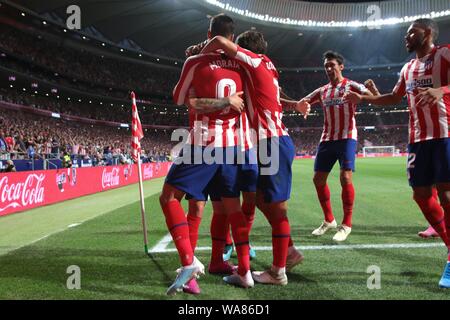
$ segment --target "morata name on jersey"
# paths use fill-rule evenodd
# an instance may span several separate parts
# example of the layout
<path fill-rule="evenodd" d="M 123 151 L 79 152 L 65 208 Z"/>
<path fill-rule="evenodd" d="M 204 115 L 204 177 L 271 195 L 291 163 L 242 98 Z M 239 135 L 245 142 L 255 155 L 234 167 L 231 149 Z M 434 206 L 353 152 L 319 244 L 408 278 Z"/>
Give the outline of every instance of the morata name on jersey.
<path fill-rule="evenodd" d="M 240 70 L 240 66 L 238 62 L 235 60 L 230 59 L 224 60 L 225 59 L 221 59 L 219 60 L 213 61 L 209 63 L 209 68 L 210 66 L 211 70 L 214 70 L 222 68 L 231 69 L 235 69 Z"/>

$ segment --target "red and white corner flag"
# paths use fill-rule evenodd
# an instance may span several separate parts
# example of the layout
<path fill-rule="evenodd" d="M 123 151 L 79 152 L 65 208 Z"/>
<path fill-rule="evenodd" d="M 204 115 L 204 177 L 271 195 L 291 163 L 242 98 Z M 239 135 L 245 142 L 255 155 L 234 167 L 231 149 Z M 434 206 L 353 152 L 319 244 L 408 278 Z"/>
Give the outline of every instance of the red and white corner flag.
<path fill-rule="evenodd" d="M 142 175 L 140 153 L 141 155 L 141 146 L 140 141 L 144 136 L 137 108 L 135 96 L 134 92 L 131 92 L 132 106 L 132 139 L 131 143 L 132 151 L 132 156 L 133 160 L 137 163 L 139 180 L 140 203 L 141 205 L 141 216 L 143 228 L 144 240 L 144 245 L 145 253 L 148 254 L 148 245 L 147 228 L 146 219 L 144 198 L 143 183 Z"/>
<path fill-rule="evenodd" d="M 135 96 L 134 92 L 131 92 L 132 104 L 132 140 L 131 144 L 132 148 L 132 157 L 135 162 L 138 162 L 139 156 L 140 158 L 141 148 L 140 141 L 144 136 L 137 108 Z"/>

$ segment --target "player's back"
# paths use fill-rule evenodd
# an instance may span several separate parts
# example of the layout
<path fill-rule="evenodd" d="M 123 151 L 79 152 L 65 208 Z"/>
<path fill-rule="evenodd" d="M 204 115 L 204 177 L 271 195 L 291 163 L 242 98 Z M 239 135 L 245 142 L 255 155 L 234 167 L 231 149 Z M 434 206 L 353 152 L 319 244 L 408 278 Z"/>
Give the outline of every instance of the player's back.
<path fill-rule="evenodd" d="M 211 53 L 209 54 L 202 54 L 191 57 L 187 60 L 183 69 L 181 78 L 174 90 L 174 98 L 178 104 L 183 103 L 188 95 L 196 97 L 219 99 L 229 96 L 239 91 L 243 91 L 241 68 L 237 62 L 220 53 Z M 205 145 L 212 143 L 218 147 L 235 146 L 237 143 L 237 137 L 235 131 L 237 127 L 240 114 L 229 107 L 219 111 L 205 114 L 190 113 L 190 127 L 197 133 L 201 135 L 202 144 Z"/>
<path fill-rule="evenodd" d="M 280 97 L 278 79 L 278 73 L 273 63 L 266 55 L 260 54 L 256 54 L 248 50 L 238 47 L 238 51 L 236 58 L 245 69 L 247 82 L 246 89 L 250 94 L 250 101 L 248 102 L 249 114 L 253 127 L 258 131 L 259 139 L 275 136 L 281 136 L 288 135 L 287 131 L 282 122 L 282 107 L 280 101 Z"/>

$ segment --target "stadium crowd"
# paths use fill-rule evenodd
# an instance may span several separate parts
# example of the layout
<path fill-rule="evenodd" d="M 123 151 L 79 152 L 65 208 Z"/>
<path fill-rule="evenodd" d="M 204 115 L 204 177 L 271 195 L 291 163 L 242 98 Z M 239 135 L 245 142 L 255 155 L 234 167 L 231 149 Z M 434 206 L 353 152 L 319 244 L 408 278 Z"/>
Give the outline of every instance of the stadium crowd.
<path fill-rule="evenodd" d="M 7 32 L 0 33 L 0 60 L 2 66 L 49 82 L 106 97 L 115 97 L 128 100 L 130 90 L 140 91 L 147 102 L 156 101 L 139 106 L 142 124 L 181 127 L 188 127 L 187 108 L 174 106 L 171 101 L 171 93 L 180 73 L 180 69 L 163 67 L 120 59 L 69 47 L 63 43 L 5 26 Z M 0 109 L 0 158 L 7 159 L 61 157 L 65 151 L 74 158 L 91 159 L 94 165 L 111 163 L 111 158 L 124 162 L 130 161 L 130 133 L 128 129 L 109 126 L 93 125 L 51 118 L 29 113 Z M 75 100 L 57 99 L 56 94 L 48 96 L 34 94 L 32 89 L 25 92 L 3 87 L 0 91 L 0 100 L 16 104 L 89 119 L 123 123 L 129 123 L 131 113 L 129 104 L 101 105 L 88 103 L 86 98 L 81 102 Z M 375 130 L 359 129 L 359 139 L 358 150 L 365 146 L 376 145 L 394 145 L 403 153 L 406 148 L 408 116 L 404 105 L 387 108 L 390 112 L 366 105 L 357 110 L 357 126 L 376 126 Z M 323 121 L 323 110 L 313 105 L 312 113 L 307 120 L 295 113 L 286 112 L 283 120 L 289 129 L 295 143 L 297 155 L 314 155 L 321 136 Z M 280 84 L 285 93 L 295 99 L 301 98 L 327 82 L 324 72 L 316 71 L 297 71 L 280 72 Z M 170 159 L 171 150 L 175 143 L 170 141 L 170 129 L 164 130 L 148 129 L 153 131 L 142 140 L 146 161 L 162 161 Z M 347 70 L 349 78 L 362 82 L 368 78 L 373 78 L 381 92 L 390 91 L 396 80 L 398 71 L 387 69 L 381 70 Z"/>

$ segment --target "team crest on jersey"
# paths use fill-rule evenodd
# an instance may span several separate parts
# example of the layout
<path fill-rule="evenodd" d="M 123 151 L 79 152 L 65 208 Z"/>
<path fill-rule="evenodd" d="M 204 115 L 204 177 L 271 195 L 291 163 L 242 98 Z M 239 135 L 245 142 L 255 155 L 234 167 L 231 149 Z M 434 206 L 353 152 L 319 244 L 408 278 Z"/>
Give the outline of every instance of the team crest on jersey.
<path fill-rule="evenodd" d="M 434 59 L 427 59 L 429 60 L 425 61 L 425 67 L 424 65 L 425 70 L 429 70 L 432 69 L 434 61 L 432 60 Z"/>

